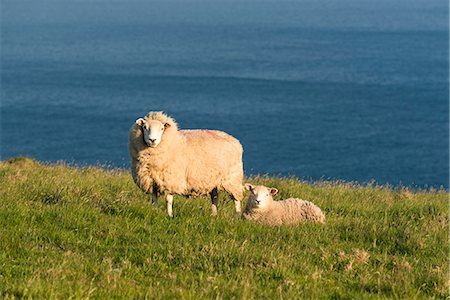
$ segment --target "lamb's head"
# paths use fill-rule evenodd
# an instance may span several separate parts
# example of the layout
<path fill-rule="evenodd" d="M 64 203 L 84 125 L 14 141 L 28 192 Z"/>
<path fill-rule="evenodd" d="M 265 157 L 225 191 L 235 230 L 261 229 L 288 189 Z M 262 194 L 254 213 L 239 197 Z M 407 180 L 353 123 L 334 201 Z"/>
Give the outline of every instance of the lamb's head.
<path fill-rule="evenodd" d="M 248 199 L 252 206 L 256 207 L 261 208 L 267 207 L 273 200 L 273 196 L 277 194 L 278 190 L 276 188 L 272 188 L 261 185 L 257 186 L 254 186 L 246 182 L 245 187 L 245 188 L 251 192 L 251 193 Z"/>
<path fill-rule="evenodd" d="M 153 148 L 158 146 L 160 144 L 164 131 L 171 125 L 168 123 L 163 123 L 158 120 L 140 118 L 136 120 L 136 124 L 142 129 L 144 141 L 148 146 Z"/>

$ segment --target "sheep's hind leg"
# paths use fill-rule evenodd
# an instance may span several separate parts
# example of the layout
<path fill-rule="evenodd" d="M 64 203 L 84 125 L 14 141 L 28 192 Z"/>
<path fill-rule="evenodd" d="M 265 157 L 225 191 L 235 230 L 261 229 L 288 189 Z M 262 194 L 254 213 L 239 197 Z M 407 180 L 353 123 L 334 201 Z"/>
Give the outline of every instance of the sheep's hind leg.
<path fill-rule="evenodd" d="M 235 209 L 237 214 L 240 214 L 241 212 L 241 201 L 237 200 L 234 199 Z"/>
<path fill-rule="evenodd" d="M 214 188 L 210 193 L 212 205 L 211 207 L 212 209 L 212 215 L 215 216 L 217 215 L 218 205 L 218 192 L 217 188 Z"/>
<path fill-rule="evenodd" d="M 166 194 L 166 198 L 167 206 L 167 212 L 169 216 L 169 217 L 173 217 L 173 196 L 170 194 Z"/>
<path fill-rule="evenodd" d="M 152 193 L 152 203 L 155 207 L 157 205 L 159 190 L 158 186 L 155 184 L 153 184 Z"/>
<path fill-rule="evenodd" d="M 234 202 L 235 206 L 235 208 L 237 215 L 240 215 L 241 213 L 241 201 L 236 199 L 236 197 L 234 195 L 230 194 L 231 198 Z"/>

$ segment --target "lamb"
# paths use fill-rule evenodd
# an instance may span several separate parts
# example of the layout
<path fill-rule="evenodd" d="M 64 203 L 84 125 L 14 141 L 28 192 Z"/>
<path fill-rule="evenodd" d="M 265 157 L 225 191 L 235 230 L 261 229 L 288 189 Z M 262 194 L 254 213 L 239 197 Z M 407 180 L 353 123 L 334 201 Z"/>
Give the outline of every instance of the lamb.
<path fill-rule="evenodd" d="M 240 202 L 243 198 L 243 179 L 242 146 L 238 140 L 225 132 L 213 130 L 179 130 L 175 120 L 162 112 L 150 112 L 143 118 L 138 118 L 129 131 L 129 152 L 131 159 L 131 168 L 133 180 L 141 190 L 147 193 L 152 193 L 152 204 L 157 204 L 158 193 L 165 193 L 168 215 L 173 218 L 173 194 L 188 196 L 210 195 L 212 203 L 212 214 L 217 215 L 218 197 L 218 191 L 226 191 L 234 201 L 237 214 L 241 212 Z"/>
<path fill-rule="evenodd" d="M 243 214 L 243 218 L 260 224 L 269 225 L 280 225 L 297 224 L 306 221 L 311 221 L 319 223 L 325 223 L 325 216 L 319 207 L 308 201 L 292 198 L 280 201 L 274 201 L 273 196 L 277 194 L 278 190 L 260 185 L 261 186 L 254 186 L 246 182 L 245 188 L 251 192 L 245 209 Z"/>

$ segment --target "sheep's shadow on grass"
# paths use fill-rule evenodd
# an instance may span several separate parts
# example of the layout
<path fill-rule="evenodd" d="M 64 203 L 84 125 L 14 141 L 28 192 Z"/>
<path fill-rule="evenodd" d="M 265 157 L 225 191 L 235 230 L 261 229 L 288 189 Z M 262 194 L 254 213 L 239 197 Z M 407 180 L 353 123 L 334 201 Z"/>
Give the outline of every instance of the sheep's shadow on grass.
<path fill-rule="evenodd" d="M 48 205 L 55 205 L 63 202 L 64 201 L 63 197 L 60 192 L 57 192 L 45 191 L 40 193 L 32 200 Z"/>

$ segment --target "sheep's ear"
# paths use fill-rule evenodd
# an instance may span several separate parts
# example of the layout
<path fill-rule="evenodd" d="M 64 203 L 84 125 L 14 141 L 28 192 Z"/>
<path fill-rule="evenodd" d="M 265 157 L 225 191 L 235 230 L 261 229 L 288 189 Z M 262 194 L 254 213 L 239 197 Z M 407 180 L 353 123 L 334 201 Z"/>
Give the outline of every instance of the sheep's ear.
<path fill-rule="evenodd" d="M 254 186 L 249 183 L 245 183 L 245 185 L 244 185 L 246 190 L 251 191 L 254 189 Z"/>
<path fill-rule="evenodd" d="M 135 122 L 138 126 L 142 127 L 144 125 L 145 121 L 143 118 L 140 118 L 135 121 Z"/>
<path fill-rule="evenodd" d="M 165 129 L 169 128 L 171 125 L 170 123 L 165 123 L 164 126 Z"/>
<path fill-rule="evenodd" d="M 272 195 L 276 195 L 278 193 L 278 189 L 274 188 L 270 188 L 270 194 Z"/>

